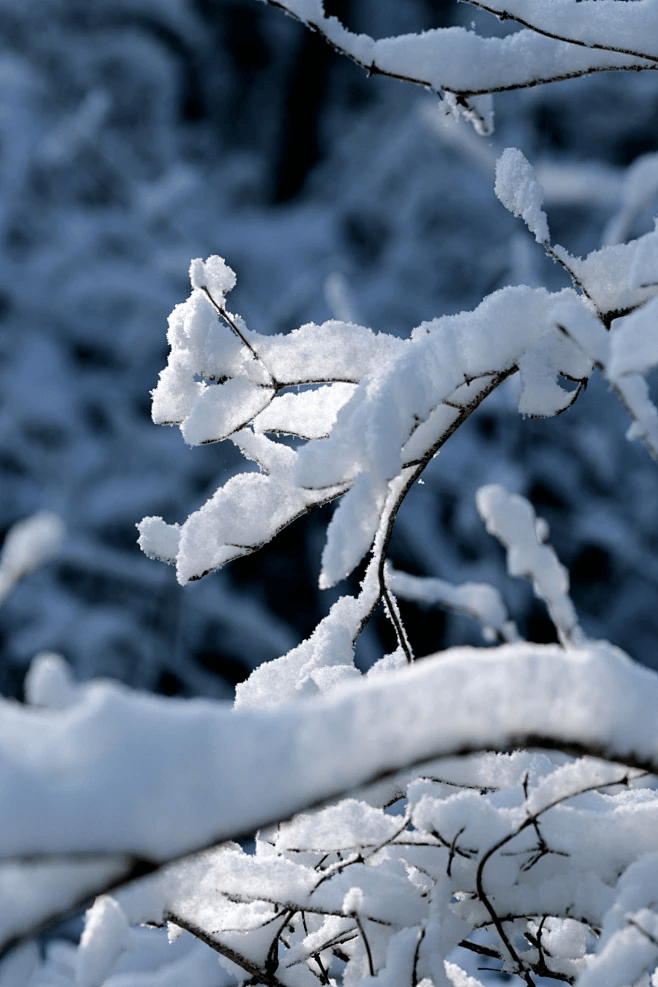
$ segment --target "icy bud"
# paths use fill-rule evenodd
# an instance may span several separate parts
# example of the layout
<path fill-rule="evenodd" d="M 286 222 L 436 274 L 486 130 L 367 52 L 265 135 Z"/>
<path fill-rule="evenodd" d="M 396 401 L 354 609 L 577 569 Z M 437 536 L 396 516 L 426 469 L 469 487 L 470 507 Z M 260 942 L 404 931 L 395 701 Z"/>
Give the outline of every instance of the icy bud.
<path fill-rule="evenodd" d="M 503 205 L 516 217 L 522 218 L 539 243 L 549 243 L 550 236 L 546 214 L 541 208 L 544 192 L 536 177 L 534 169 L 522 153 L 517 148 L 507 148 L 496 163 L 495 193 Z"/>

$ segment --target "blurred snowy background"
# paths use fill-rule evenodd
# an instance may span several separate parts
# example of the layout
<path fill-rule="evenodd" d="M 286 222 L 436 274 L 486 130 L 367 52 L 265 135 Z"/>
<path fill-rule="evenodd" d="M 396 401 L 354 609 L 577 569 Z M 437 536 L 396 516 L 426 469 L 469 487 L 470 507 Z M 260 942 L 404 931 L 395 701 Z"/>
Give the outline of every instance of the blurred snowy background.
<path fill-rule="evenodd" d="M 241 462 L 229 447 L 186 448 L 178 430 L 151 424 L 149 393 L 166 361 L 166 316 L 187 295 L 189 258 L 219 253 L 239 275 L 229 306 L 260 332 L 284 332 L 305 322 L 339 317 L 405 336 L 421 320 L 474 307 L 486 293 L 513 282 L 563 287 L 567 279 L 493 196 L 493 161 L 506 145 L 518 146 L 540 170 L 553 237 L 577 254 L 648 230 L 658 209 L 658 81 L 653 73 L 600 76 L 497 97 L 494 137 L 485 139 L 444 117 L 437 99 L 406 85 L 366 76 L 289 18 L 251 0 L 2 0 L 0 21 L 0 530 L 43 508 L 61 515 L 68 531 L 58 558 L 23 580 L 0 611 L 0 693 L 20 696 L 27 662 L 42 649 L 62 652 L 82 679 L 105 674 L 165 694 L 228 696 L 253 666 L 283 652 L 308 634 L 336 596 L 315 589 L 324 528 L 331 508 L 284 531 L 269 548 L 181 590 L 171 569 L 144 558 L 136 545 L 135 522 L 152 513 L 180 522 Z M 571 572 L 573 595 L 587 633 L 607 637 L 647 664 L 658 667 L 658 471 L 643 448 L 625 441 L 626 415 L 600 380 L 593 380 L 573 410 L 552 421 L 522 421 L 507 390 L 494 394 L 433 463 L 399 516 L 391 554 L 397 567 L 454 581 L 489 580 L 502 587 L 520 629 L 537 642 L 552 638 L 552 626 L 526 585 L 505 577 L 503 553 L 476 517 L 473 494 L 481 484 L 499 481 L 526 494 L 551 526 L 553 544 Z M 326 11 L 377 37 L 458 23 L 500 33 L 498 22 L 452 0 L 325 0 Z M 477 629 L 458 616 L 403 607 L 418 655 L 452 644 L 480 642 Z M 375 619 L 359 646 L 363 664 L 394 646 L 386 622 Z"/>

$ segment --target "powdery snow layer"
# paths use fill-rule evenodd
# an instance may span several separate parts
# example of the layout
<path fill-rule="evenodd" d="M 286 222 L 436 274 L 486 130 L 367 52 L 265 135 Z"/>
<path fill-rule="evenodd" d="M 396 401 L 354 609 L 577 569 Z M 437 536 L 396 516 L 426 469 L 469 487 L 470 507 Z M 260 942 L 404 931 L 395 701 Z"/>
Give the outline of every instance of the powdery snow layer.
<path fill-rule="evenodd" d="M 8 856 L 33 852 L 128 851 L 158 860 L 280 820 L 316 801 L 344 792 L 381 774 L 429 758 L 472 750 L 516 748 L 529 736 L 588 749 L 622 762 L 658 765 L 658 729 L 653 713 L 658 702 L 658 678 L 611 646 L 599 643 L 568 651 L 523 643 L 488 651 L 454 649 L 403 670 L 339 687 L 329 697 L 287 704 L 271 710 L 233 709 L 225 702 L 179 701 L 134 693 L 111 682 L 96 682 L 80 688 L 78 701 L 62 710 L 28 708 L 3 700 L 0 722 L 0 791 L 4 810 L 0 819 L 0 852 Z"/>

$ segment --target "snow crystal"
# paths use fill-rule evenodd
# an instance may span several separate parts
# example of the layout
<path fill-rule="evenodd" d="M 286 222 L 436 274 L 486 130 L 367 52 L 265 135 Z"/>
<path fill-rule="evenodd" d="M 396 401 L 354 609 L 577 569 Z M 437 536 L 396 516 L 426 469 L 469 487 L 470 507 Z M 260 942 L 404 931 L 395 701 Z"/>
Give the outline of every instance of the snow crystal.
<path fill-rule="evenodd" d="M 552 311 L 552 316 L 557 326 L 562 328 L 578 345 L 589 358 L 600 365 L 606 365 L 608 358 L 610 341 L 610 337 L 601 322 L 587 309 L 585 305 L 574 296 L 569 297 L 565 296 L 555 301 Z"/>
<path fill-rule="evenodd" d="M 353 597 L 342 597 L 332 607 L 328 615 L 318 624 L 309 638 L 286 654 L 256 668 L 246 681 L 237 685 L 235 702 L 236 708 L 249 706 L 268 708 L 289 700 L 296 699 L 323 691 L 338 683 L 317 678 L 320 672 L 328 668 L 346 669 L 350 675 L 359 674 L 353 665 L 354 655 L 353 641 L 362 617 L 362 608 Z"/>
<path fill-rule="evenodd" d="M 645 302 L 655 294 L 655 278 L 647 267 L 655 257 L 656 232 L 652 232 L 629 243 L 612 245 L 593 251 L 584 258 L 575 257 L 559 246 L 554 246 L 554 252 L 564 259 L 569 268 L 585 287 L 588 295 L 600 313 L 621 313 Z"/>
<path fill-rule="evenodd" d="M 3 702 L 0 720 L 0 761 L 6 805 L 0 821 L 0 853 L 81 850 L 129 850 L 155 858 L 250 830 L 390 770 L 432 757 L 480 747 L 517 747 L 523 734 L 561 738 L 566 743 L 603 745 L 613 760 L 655 758 L 658 742 L 652 711 L 658 701 L 656 674 L 634 665 L 620 651 L 599 643 L 570 649 L 521 643 L 492 649 L 459 648 L 385 675 L 342 685 L 327 695 L 269 710 L 231 709 L 230 704 L 143 696 L 105 682 L 82 687 L 79 702 L 65 711 L 38 711 Z M 167 749 L 167 772 L 162 771 L 162 749 Z M 98 812 L 98 805 L 112 805 L 112 813 Z"/>
<path fill-rule="evenodd" d="M 536 84 L 573 74 L 586 73 L 602 66 L 609 68 L 636 65 L 650 66 L 637 57 L 563 43 L 527 30 L 521 30 L 501 38 L 486 38 L 460 27 L 430 30 L 423 33 L 374 40 L 366 35 L 349 33 L 334 17 L 322 22 L 322 31 L 330 41 L 366 67 L 373 65 L 398 77 L 409 78 L 437 90 L 446 90 L 453 93 L 490 93 L 500 89 Z M 647 21 L 641 16 L 635 23 L 635 40 L 639 40 L 639 50 L 647 46 Z M 602 35 L 607 47 L 611 36 L 617 38 L 617 27 Z M 614 25 L 624 24 L 619 14 Z"/>
<path fill-rule="evenodd" d="M 334 424 L 338 413 L 354 392 L 355 384 L 339 382 L 296 393 L 285 393 L 274 398 L 270 403 L 254 420 L 254 431 L 259 432 L 271 432 L 291 434 L 306 438 L 322 438 L 327 436 Z"/>
<path fill-rule="evenodd" d="M 402 648 L 398 647 L 395 651 L 380 658 L 371 666 L 367 673 L 367 677 L 372 677 L 396 671 L 407 664 L 407 656 Z"/>
<path fill-rule="evenodd" d="M 519 360 L 518 364 L 522 387 L 518 405 L 520 413 L 532 417 L 551 417 L 563 411 L 571 405 L 574 399 L 574 394 L 566 390 L 557 383 L 557 374 L 562 373 L 573 379 L 584 379 L 588 377 L 592 367 L 591 361 L 587 359 L 577 345 L 558 331 L 547 333 L 533 345 L 529 347 Z"/>

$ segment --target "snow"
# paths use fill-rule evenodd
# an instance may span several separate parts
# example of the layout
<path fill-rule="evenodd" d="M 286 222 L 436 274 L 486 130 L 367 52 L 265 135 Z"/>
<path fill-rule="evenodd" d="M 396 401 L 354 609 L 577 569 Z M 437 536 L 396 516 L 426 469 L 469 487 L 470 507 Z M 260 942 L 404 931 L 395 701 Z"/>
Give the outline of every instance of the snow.
<path fill-rule="evenodd" d="M 416 577 L 399 571 L 388 569 L 387 583 L 396 596 L 429 604 L 434 604 L 468 614 L 481 624 L 484 634 L 488 637 L 490 632 L 496 632 L 505 638 L 509 633 L 513 633 L 508 614 L 502 595 L 498 589 L 487 584 L 466 583 L 459 586 L 453 585 L 443 580 L 427 577 Z"/>
<path fill-rule="evenodd" d="M 268 406 L 272 398 L 272 391 L 254 384 L 245 377 L 241 376 L 207 388 L 200 393 L 192 409 L 181 427 L 181 431 L 186 442 L 191 445 L 198 445 L 209 442 L 220 441 L 226 438 L 243 427 Z"/>
<path fill-rule="evenodd" d="M 658 344 L 655 329 L 658 312 L 658 300 L 653 299 L 626 318 L 617 321 L 611 333 L 610 346 L 610 354 L 606 370 L 611 378 L 616 380 L 623 374 L 635 372 L 643 374 L 653 369 L 658 363 Z"/>
<path fill-rule="evenodd" d="M 515 148 L 507 148 L 496 163 L 495 193 L 502 203 L 515 217 L 521 217 L 539 244 L 549 243 L 550 237 L 546 214 L 541 208 L 544 196 L 544 192 L 537 179 L 534 170 L 521 151 Z"/>
<path fill-rule="evenodd" d="M 583 308 L 567 302 L 557 306 L 555 312 L 557 322 L 577 343 L 591 360 L 597 363 L 614 389 L 632 420 L 626 436 L 631 440 L 639 439 L 643 441 L 654 458 L 658 458 L 658 411 L 651 399 L 648 384 L 636 367 L 645 371 L 655 365 L 656 353 L 652 338 L 654 306 L 650 301 L 645 307 L 633 306 L 638 309 L 622 320 L 610 334 L 606 333 L 601 323 Z"/>
<path fill-rule="evenodd" d="M 56 857 L 49 859 L 37 853 L 34 859 L 12 859 L 12 854 L 5 854 L 0 869 L 0 941 L 4 943 L 23 934 L 24 930 L 39 926 L 42 920 L 53 913 L 73 908 L 99 888 L 122 877 L 129 866 L 127 857 L 105 852 L 87 858 L 74 852 L 69 859 Z M 49 825 L 58 825 L 55 818 L 42 812 L 38 800 L 23 808 L 27 814 L 18 816 L 28 827 L 38 821 L 43 832 L 45 818 Z M 62 826 L 66 826 L 66 816 L 60 816 Z"/>
<path fill-rule="evenodd" d="M 277 336 L 253 332 L 240 316 L 219 317 L 205 290 L 222 310 L 236 275 L 216 256 L 191 263 L 192 295 L 169 319 L 170 361 L 154 393 L 153 420 L 177 424 L 191 445 L 229 439 L 248 463 L 181 526 L 150 516 L 140 526 L 145 553 L 176 564 L 181 583 L 257 549 L 298 515 L 342 495 L 329 528 L 320 583 L 330 587 L 374 548 L 360 595 L 338 600 L 307 641 L 254 673 L 237 691 L 237 704 L 156 699 L 105 681 L 77 685 L 62 658 L 38 655 L 26 682 L 27 706 L 0 702 L 0 854 L 0 922 L 4 938 L 125 874 L 136 855 L 153 864 L 262 826 L 252 854 L 233 844 L 168 869 L 91 907 L 80 946 L 53 942 L 43 963 L 26 952 L 0 969 L 0 977 L 32 978 L 79 987 L 206 986 L 255 980 L 278 963 L 276 981 L 293 987 L 339 976 L 342 982 L 477 987 L 458 944 L 466 934 L 494 944 L 481 881 L 501 914 L 534 917 L 504 921 L 523 961 L 535 963 L 540 953 L 524 933 L 542 937 L 555 971 L 621 985 L 648 975 L 655 964 L 656 795 L 639 774 L 589 758 L 572 761 L 552 748 L 593 753 L 657 770 L 656 679 L 609 645 L 586 640 L 578 629 L 565 571 L 546 542 L 548 528 L 522 499 L 488 484 L 478 497 L 488 528 L 505 542 L 510 573 L 530 577 L 559 629 L 563 648 L 519 642 L 499 593 L 467 577 L 478 567 L 456 564 L 454 548 L 468 524 L 465 488 L 511 473 L 501 452 L 519 444 L 509 422 L 511 392 L 491 399 L 506 435 L 488 446 L 467 430 L 461 460 L 449 457 L 440 480 L 428 469 L 425 506 L 443 489 L 453 542 L 432 533 L 427 506 L 407 525 L 429 561 L 454 572 L 455 584 L 386 572 L 391 590 L 464 610 L 509 643 L 491 650 L 452 648 L 409 668 L 401 645 L 363 677 L 354 665 L 354 642 L 378 598 L 377 565 L 399 492 L 500 375 L 519 373 L 518 409 L 526 417 L 557 415 L 572 403 L 559 375 L 585 381 L 596 363 L 632 414 L 631 432 L 658 450 L 658 418 L 642 375 L 654 366 L 655 233 L 578 258 L 557 245 L 552 254 L 575 274 L 575 289 L 501 288 L 473 310 L 478 278 L 504 286 L 506 252 L 464 270 L 471 284 L 443 318 L 424 322 L 433 260 L 396 226 L 406 211 L 449 228 L 453 178 L 439 207 L 426 209 L 427 198 L 386 210 L 374 273 L 355 308 L 383 313 L 398 334 L 421 322 L 408 339 L 355 326 L 341 291 L 328 291 L 340 318 Z M 319 0 L 289 0 L 290 11 L 316 22 L 369 67 L 419 75 L 430 87 L 480 79 L 487 90 L 610 66 L 639 67 L 637 58 L 561 43 L 523 31 L 487 39 L 459 28 L 379 41 L 352 34 L 324 15 Z M 179 270 L 188 236 L 144 271 L 132 256 L 104 281 L 85 268 L 86 233 L 76 255 L 8 269 L 20 287 L 43 282 L 45 298 L 67 267 L 76 270 L 52 312 L 55 325 L 93 321 L 122 285 L 140 298 L 157 272 Z M 326 216 L 292 258 L 275 258 L 262 221 L 240 213 L 235 237 L 265 283 L 288 270 L 290 289 L 279 309 L 263 301 L 260 324 L 275 328 L 317 317 L 303 297 L 318 293 L 335 264 Z M 654 0 L 638 0 L 625 24 L 618 4 L 511 2 L 518 15 L 578 31 L 591 46 L 602 29 L 652 45 Z M 154 182 L 143 181 L 148 223 L 186 223 L 185 213 L 234 192 L 226 173 L 206 190 L 196 177 L 168 199 L 178 174 L 166 164 Z M 398 151 L 411 131 L 391 128 L 380 173 L 377 147 L 364 139 L 367 177 L 335 221 L 397 195 L 401 174 L 416 155 Z M 26 366 L 6 404 L 81 420 L 57 379 L 58 362 L 20 348 Z M 540 188 L 521 152 L 506 151 L 499 166 L 500 198 L 541 240 L 549 237 Z M 642 503 L 647 547 L 631 550 L 626 525 L 616 529 L 584 501 L 588 534 L 624 545 L 618 556 L 652 581 L 650 485 L 627 505 Z M 76 173 L 86 119 L 100 144 L 111 100 L 89 95 L 69 115 L 71 175 Z M 616 229 L 630 231 L 650 197 L 655 162 L 649 158 L 628 175 Z M 148 310 L 138 311 L 124 338 L 111 334 L 112 352 L 139 369 Z M 626 489 L 626 462 L 614 455 L 602 412 L 595 473 Z M 560 489 L 580 497 L 579 473 L 541 447 L 535 456 Z M 448 90 L 446 103 L 490 131 L 492 102 L 487 94 L 459 100 Z M 144 649 L 128 673 L 143 683 L 179 653 Z M 83 622 L 65 606 L 66 619 L 84 641 L 91 671 L 103 660 Z M 455 756 L 525 743 L 549 747 L 547 754 Z M 233 634 L 252 622 L 270 639 L 257 605 L 230 615 Z M 199 925 L 223 954 L 221 968 L 211 950 L 180 930 L 186 922 Z M 113 427 L 130 414 L 111 391 L 104 405 Z M 149 507 L 158 485 L 140 487 L 146 510 L 183 511 L 180 501 Z M 98 519 L 124 489 L 118 483 L 95 500 Z M 599 960 L 584 931 L 584 921 L 603 931 Z M 291 211 L 281 224 L 313 225 L 313 211 Z M 12 570 L 20 575 L 49 554 L 38 548 Z M 28 603 L 20 613 L 28 640 L 36 620 Z M 498 943 L 503 969 L 516 971 L 518 961 Z M 142 946 L 147 939 L 172 951 L 163 959 Z M 68 461 L 75 477 L 85 476 L 77 449 Z M 313 813 L 310 807 L 346 793 L 351 797 Z M 130 928 L 143 920 L 167 924 L 161 931 Z M 532 480 L 517 469 L 510 481 L 527 490 Z M 336 936 L 344 953 L 328 976 Z M 239 653 L 251 660 L 251 635 L 244 634 Z M 71 299 L 93 299 L 92 318 Z M 229 611 L 234 597 L 223 591 L 218 611 Z M 472 212 L 490 209 L 477 191 Z M 279 432 L 299 437 L 299 443 L 278 442 Z M 126 643 L 141 640 L 131 621 Z M 155 576 L 152 596 L 167 595 Z M 105 394 L 95 379 L 88 395 Z M 108 615 L 96 614 L 93 634 Z"/>
<path fill-rule="evenodd" d="M 593 28 L 589 8 L 580 13 L 573 0 L 562 0 L 557 13 L 568 38 L 573 24 L 576 34 L 584 22 L 594 37 L 605 38 L 604 50 L 597 50 L 596 42 L 574 45 L 528 30 L 521 30 L 501 38 L 483 37 L 459 26 L 375 40 L 367 35 L 351 33 L 334 17 L 324 18 L 316 3 L 300 5 L 290 0 L 278 4 L 313 27 L 317 26 L 331 43 L 365 68 L 412 81 L 436 91 L 473 96 L 521 87 L 604 69 L 637 67 L 650 68 L 658 53 L 658 49 L 650 44 L 646 26 L 658 19 L 654 0 L 642 0 L 627 23 L 621 16 L 618 6 L 608 0 L 600 14 L 598 4 Z M 490 133 L 489 105 L 473 112 L 472 102 L 465 105 L 466 115 L 471 115 L 482 133 Z M 536 7 L 528 9 L 522 0 L 518 4 L 532 24 Z M 609 50 L 609 37 L 614 37 L 621 51 Z M 551 5 L 548 34 L 555 29 Z M 491 9 L 506 9 L 506 5 L 486 4 Z M 631 54 L 622 53 L 624 49 L 631 49 Z M 547 7 L 541 11 L 545 19 Z"/>
<path fill-rule="evenodd" d="M 180 536 L 180 528 L 178 524 L 168 525 L 160 517 L 146 517 L 139 523 L 138 528 L 140 532 L 138 543 L 140 547 L 148 557 L 170 563 L 174 562 L 178 553 Z"/>
<path fill-rule="evenodd" d="M 32 662 L 24 683 L 25 701 L 31 705 L 58 709 L 62 709 L 74 703 L 77 698 L 77 688 L 71 668 L 61 656 L 53 653 L 43 653 L 35 656 Z"/>
<path fill-rule="evenodd" d="M 613 0 L 596 0 L 596 8 L 591 1 L 583 6 L 576 0 L 512 0 L 486 0 L 486 8 L 492 12 L 504 13 L 555 36 L 579 41 L 590 48 L 601 45 L 619 50 L 634 50 L 657 57 L 658 53 L 653 32 L 658 26 L 658 4 L 653 0 L 641 0 L 627 8 L 622 8 Z"/>
<path fill-rule="evenodd" d="M 236 686 L 235 708 L 246 707 L 270 708 L 288 700 L 292 700 L 330 690 L 342 680 L 360 675 L 354 665 L 354 644 L 364 609 L 374 598 L 374 587 L 363 586 L 362 598 L 342 597 L 332 606 L 328 615 L 318 624 L 309 638 L 286 654 L 256 668 L 246 680 Z"/>
<path fill-rule="evenodd" d="M 353 394 L 355 384 L 337 382 L 332 384 L 320 386 L 310 390 L 293 393 L 289 392 L 273 398 L 266 408 L 254 417 L 254 430 L 258 433 L 285 433 L 308 439 L 326 437 L 335 423 L 338 412 Z"/>
<path fill-rule="evenodd" d="M 0 774 L 5 810 L 0 825 L 0 852 L 11 855 L 41 849 L 54 853 L 71 851 L 134 852 L 156 859 L 243 832 L 288 815 L 314 801 L 338 794 L 387 770 L 458 751 L 515 746 L 524 734 L 559 738 L 562 745 L 596 744 L 613 760 L 649 763 L 658 759 L 658 741 L 649 725 L 658 693 L 655 675 L 633 664 L 618 650 L 599 643 L 571 649 L 518 643 L 493 650 L 454 649 L 396 673 L 340 686 L 327 696 L 266 710 L 237 708 L 201 700 L 183 701 L 136 694 L 108 681 L 81 685 L 78 702 L 61 710 L 35 710 L 3 702 L 0 729 Z M 46 815 L 51 821 L 46 833 L 40 822 Z M 167 751 L 165 772 L 162 768 L 162 750 Z"/>
<path fill-rule="evenodd" d="M 60 518 L 52 512 L 44 511 L 15 524 L 6 535 L 0 554 L 0 602 L 6 596 L 17 582 L 33 570 L 55 557 L 64 537 L 64 526 Z"/>
<path fill-rule="evenodd" d="M 220 307 L 224 307 L 225 295 L 236 285 L 236 276 L 233 270 L 228 266 L 223 258 L 213 254 L 204 262 L 200 257 L 191 261 L 189 273 L 192 287 L 199 289 L 207 289 L 213 299 Z"/>
<path fill-rule="evenodd" d="M 511 494 L 500 485 L 492 484 L 479 489 L 476 496 L 477 507 L 489 533 L 498 537 L 507 549 L 507 564 L 510 575 L 532 579 L 535 595 L 544 600 L 563 644 L 580 642 L 582 638 L 574 606 L 568 594 L 569 586 L 568 572 L 558 559 L 553 549 L 542 543 L 544 530 L 538 523 L 531 505 L 526 499 L 516 494 Z"/>
<path fill-rule="evenodd" d="M 92 907 L 85 915 L 85 926 L 77 953 L 76 972 L 77 987 L 102 987 L 110 971 L 121 953 L 132 947 L 132 935 L 127 919 L 120 906 L 112 897 L 105 895 L 97 898 Z"/>
<path fill-rule="evenodd" d="M 322 566 L 319 583 L 320 588 L 329 588 L 350 574 L 369 550 L 375 538 L 386 499 L 387 485 L 366 473 L 362 473 L 356 479 L 348 493 L 342 498 L 327 529 L 327 536 L 322 558 Z"/>

